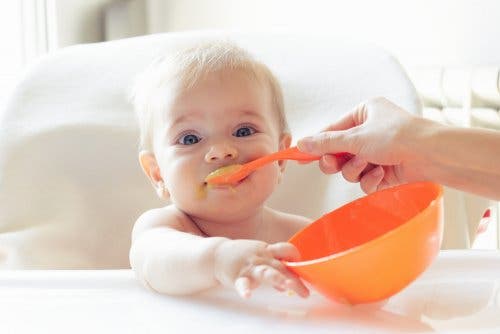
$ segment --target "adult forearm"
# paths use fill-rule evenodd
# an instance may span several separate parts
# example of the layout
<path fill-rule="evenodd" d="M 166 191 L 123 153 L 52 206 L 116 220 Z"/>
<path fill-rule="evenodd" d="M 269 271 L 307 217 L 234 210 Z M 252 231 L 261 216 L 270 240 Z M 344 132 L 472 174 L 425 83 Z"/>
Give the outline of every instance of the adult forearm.
<path fill-rule="evenodd" d="M 134 242 L 131 248 L 130 255 L 131 266 L 141 281 L 158 292 L 173 295 L 184 295 L 206 290 L 219 284 L 214 275 L 214 249 L 227 238 L 204 238 L 181 232 L 173 232 L 169 229 L 153 229 L 140 235 Z"/>
<path fill-rule="evenodd" d="M 422 158 L 417 160 L 427 179 L 455 188 L 494 199 L 500 200 L 500 132 L 491 130 L 451 127 L 425 120 L 421 120 L 414 130 L 419 139 L 414 141 L 412 149 Z"/>

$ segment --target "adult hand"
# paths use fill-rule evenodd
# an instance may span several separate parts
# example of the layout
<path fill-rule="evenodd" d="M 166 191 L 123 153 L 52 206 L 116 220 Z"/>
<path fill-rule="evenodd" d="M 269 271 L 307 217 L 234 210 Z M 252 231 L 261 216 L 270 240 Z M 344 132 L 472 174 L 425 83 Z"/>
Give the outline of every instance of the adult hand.
<path fill-rule="evenodd" d="M 351 112 L 329 126 L 319 134 L 299 140 L 297 145 L 300 150 L 311 154 L 322 155 L 319 164 L 322 171 L 329 174 L 341 171 L 346 180 L 352 182 L 359 182 L 363 191 L 367 193 L 403 183 L 424 179 L 424 160 L 408 148 L 414 133 L 419 130 L 419 123 L 425 120 L 411 114 L 384 98 L 375 98 L 359 105 Z M 332 154 L 337 152 L 346 152 L 351 153 L 346 157 L 337 158 Z"/>

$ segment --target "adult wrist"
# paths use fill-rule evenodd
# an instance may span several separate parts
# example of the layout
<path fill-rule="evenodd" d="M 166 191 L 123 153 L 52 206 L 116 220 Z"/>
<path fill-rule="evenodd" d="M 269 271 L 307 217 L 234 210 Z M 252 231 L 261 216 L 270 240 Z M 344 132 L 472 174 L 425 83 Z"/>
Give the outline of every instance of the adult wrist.
<path fill-rule="evenodd" d="M 434 181 L 440 177 L 436 175 L 441 169 L 441 158 L 439 155 L 439 136 L 447 126 L 427 119 L 417 117 L 410 127 L 407 131 L 407 134 L 403 141 L 406 151 L 410 153 L 410 158 L 408 159 L 416 173 L 418 179 L 424 181 Z"/>

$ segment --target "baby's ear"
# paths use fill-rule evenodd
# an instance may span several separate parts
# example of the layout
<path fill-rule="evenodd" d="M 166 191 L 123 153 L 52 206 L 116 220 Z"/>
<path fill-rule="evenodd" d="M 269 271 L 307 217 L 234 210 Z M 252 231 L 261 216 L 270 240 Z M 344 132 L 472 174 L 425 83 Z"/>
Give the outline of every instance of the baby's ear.
<path fill-rule="evenodd" d="M 288 133 L 283 133 L 280 138 L 279 149 L 279 150 L 283 150 L 289 148 L 291 144 L 291 139 L 292 141 L 291 135 Z M 286 160 L 279 160 L 278 163 L 280 167 L 281 173 L 283 173 L 285 169 L 286 165 Z M 281 181 L 281 174 L 280 177 L 279 181 Z"/>
<path fill-rule="evenodd" d="M 164 181 L 161 175 L 161 171 L 157 162 L 156 158 L 154 154 L 148 151 L 143 150 L 139 154 L 139 161 L 143 171 L 146 175 L 155 189 L 159 197 L 163 199 L 169 199 L 169 193 Z"/>

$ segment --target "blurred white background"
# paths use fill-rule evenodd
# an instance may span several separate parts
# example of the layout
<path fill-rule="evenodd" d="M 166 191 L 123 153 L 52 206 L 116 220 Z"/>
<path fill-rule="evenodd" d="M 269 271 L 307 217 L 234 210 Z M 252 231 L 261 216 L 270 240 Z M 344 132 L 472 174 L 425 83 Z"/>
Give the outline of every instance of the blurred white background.
<path fill-rule="evenodd" d="M 200 29 L 223 29 L 259 31 L 278 30 L 305 31 L 331 35 L 339 39 L 356 40 L 378 44 L 389 50 L 409 69 L 424 66 L 498 66 L 500 62 L 500 23 L 500 2 L 496 0 L 349 0 L 256 0 L 252 1 L 236 0 L 20 0 L 0 2 L 0 35 L 4 50 L 0 55 L 0 99 L 4 98 L 12 84 L 25 66 L 41 55 L 66 46 L 160 32 Z"/>
<path fill-rule="evenodd" d="M 278 30 L 305 31 L 331 35 L 339 39 L 356 40 L 378 44 L 392 52 L 405 67 L 412 68 L 422 66 L 498 66 L 500 62 L 500 1 L 491 0 L 331 0 L 166 0 L 20 0 L 0 2 L 0 35 L 4 50 L 0 56 L 0 83 L 3 93 L 27 64 L 43 54 L 65 46 L 160 32 L 200 29 L 222 29 L 259 31 Z"/>

